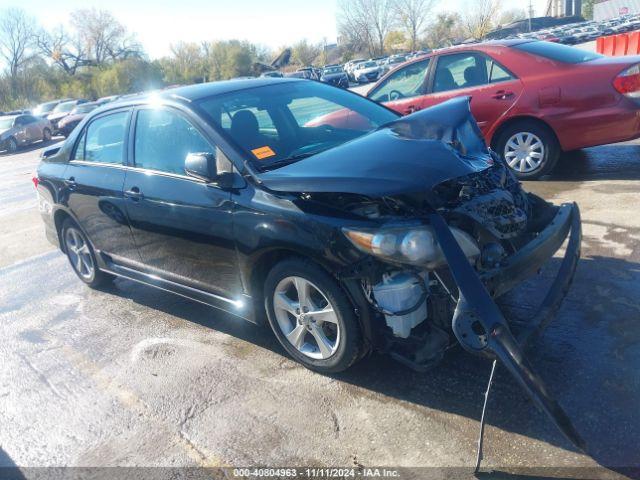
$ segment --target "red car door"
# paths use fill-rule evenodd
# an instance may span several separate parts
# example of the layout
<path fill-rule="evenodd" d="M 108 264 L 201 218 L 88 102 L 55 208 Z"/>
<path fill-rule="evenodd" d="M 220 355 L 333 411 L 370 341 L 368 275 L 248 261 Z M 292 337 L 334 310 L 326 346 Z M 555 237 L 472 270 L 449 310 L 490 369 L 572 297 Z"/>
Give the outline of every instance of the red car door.
<path fill-rule="evenodd" d="M 456 53 L 439 55 L 434 66 L 435 70 L 430 93 L 421 98 L 421 107 L 426 108 L 458 96 L 470 96 L 472 112 L 485 137 L 491 134 L 495 125 L 510 109 L 516 102 L 523 90 L 522 82 L 501 65 L 488 55 L 474 51 L 467 51 Z"/>
<path fill-rule="evenodd" d="M 423 108 L 428 85 L 428 74 L 431 58 L 426 58 L 401 67 L 392 73 L 372 89 L 366 96 L 373 100 L 379 102 L 403 115 L 407 115 Z"/>

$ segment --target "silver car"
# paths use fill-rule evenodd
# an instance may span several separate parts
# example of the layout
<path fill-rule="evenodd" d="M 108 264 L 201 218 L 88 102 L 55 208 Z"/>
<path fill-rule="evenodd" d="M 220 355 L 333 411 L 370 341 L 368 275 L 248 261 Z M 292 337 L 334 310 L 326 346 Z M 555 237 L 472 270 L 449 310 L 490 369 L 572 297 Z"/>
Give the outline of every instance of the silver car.
<path fill-rule="evenodd" d="M 5 150 L 13 154 L 19 147 L 28 145 L 38 141 L 49 141 L 52 136 L 52 127 L 50 122 L 46 119 L 30 115 L 17 115 L 13 116 L 4 116 L 0 117 L 0 151 Z"/>

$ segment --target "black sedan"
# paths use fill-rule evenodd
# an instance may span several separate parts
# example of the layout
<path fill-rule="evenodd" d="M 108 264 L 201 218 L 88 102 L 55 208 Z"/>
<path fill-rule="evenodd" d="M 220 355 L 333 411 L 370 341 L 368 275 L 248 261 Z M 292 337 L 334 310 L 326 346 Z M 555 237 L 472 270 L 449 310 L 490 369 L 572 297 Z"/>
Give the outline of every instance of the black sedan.
<path fill-rule="evenodd" d="M 575 445 L 584 448 L 581 438 L 526 359 L 521 347 L 546 326 L 566 293 L 578 261 L 581 230 L 579 211 L 574 204 L 555 206 L 525 192 L 504 163 L 488 150 L 464 97 L 403 117 L 354 93 L 320 83 L 291 79 L 255 79 L 188 86 L 111 104 L 89 113 L 61 146 L 45 151 L 35 179 L 47 237 L 65 253 L 79 280 L 94 288 L 119 276 L 184 296 L 261 324 L 265 318 L 284 349 L 304 366 L 323 373 L 342 371 L 374 349 L 390 353 L 396 359 L 418 370 L 435 366 L 455 340 L 472 353 L 498 359 Z M 559 272 L 535 319 L 516 335 L 493 299 L 536 273 L 554 254 L 570 236 Z"/>
<path fill-rule="evenodd" d="M 342 88 L 349 88 L 349 80 L 347 74 L 341 66 L 330 66 L 323 69 L 321 74 L 320 81 L 328 84 L 336 86 Z"/>

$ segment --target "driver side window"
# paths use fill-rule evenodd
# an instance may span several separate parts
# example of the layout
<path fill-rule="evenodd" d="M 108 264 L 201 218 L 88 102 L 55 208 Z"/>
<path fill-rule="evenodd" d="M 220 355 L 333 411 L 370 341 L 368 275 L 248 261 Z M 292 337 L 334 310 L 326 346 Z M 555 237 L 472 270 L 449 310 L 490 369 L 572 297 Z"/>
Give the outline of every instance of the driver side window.
<path fill-rule="evenodd" d="M 372 94 L 371 99 L 377 102 L 385 102 L 422 95 L 425 93 L 424 87 L 426 75 L 430 61 L 428 57 L 427 59 L 414 63 L 402 68 L 394 73 L 384 81 L 382 85 Z"/>

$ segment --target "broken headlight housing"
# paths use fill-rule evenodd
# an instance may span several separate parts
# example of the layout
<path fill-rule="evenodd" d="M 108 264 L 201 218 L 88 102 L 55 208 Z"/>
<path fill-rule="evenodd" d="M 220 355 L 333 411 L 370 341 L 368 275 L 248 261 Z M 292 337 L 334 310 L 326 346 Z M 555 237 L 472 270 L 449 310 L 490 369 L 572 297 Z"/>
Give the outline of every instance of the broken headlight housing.
<path fill-rule="evenodd" d="M 363 252 L 394 263 L 417 265 L 427 269 L 435 269 L 443 266 L 446 262 L 444 255 L 436 239 L 432 229 L 428 226 L 415 226 L 411 227 L 352 228 L 342 228 L 343 233 L 356 248 Z M 453 235 L 462 250 L 469 259 L 476 259 L 480 253 L 478 246 L 471 236 L 456 227 L 450 227 Z"/>

